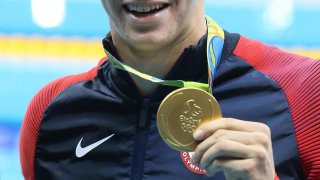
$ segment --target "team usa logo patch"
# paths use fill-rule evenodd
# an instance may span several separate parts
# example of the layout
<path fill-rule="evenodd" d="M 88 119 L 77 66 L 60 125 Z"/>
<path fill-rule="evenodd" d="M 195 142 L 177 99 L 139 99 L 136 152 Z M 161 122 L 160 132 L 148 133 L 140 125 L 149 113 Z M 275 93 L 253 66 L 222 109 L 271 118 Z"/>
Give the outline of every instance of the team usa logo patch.
<path fill-rule="evenodd" d="M 181 157 L 181 158 L 185 166 L 191 171 L 197 174 L 206 174 L 206 171 L 202 169 L 201 169 L 197 166 L 196 165 L 191 163 L 191 158 L 193 154 L 193 152 L 182 152 L 180 153 Z"/>

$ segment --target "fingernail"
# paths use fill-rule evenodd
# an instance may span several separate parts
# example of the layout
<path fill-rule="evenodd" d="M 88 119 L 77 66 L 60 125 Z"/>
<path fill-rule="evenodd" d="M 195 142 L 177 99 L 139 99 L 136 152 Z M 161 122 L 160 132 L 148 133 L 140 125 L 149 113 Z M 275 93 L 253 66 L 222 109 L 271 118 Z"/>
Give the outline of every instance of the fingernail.
<path fill-rule="evenodd" d="M 191 158 L 191 162 L 192 164 L 196 164 L 195 160 L 193 159 L 195 158 Z"/>
<path fill-rule="evenodd" d="M 197 159 L 196 160 L 197 156 L 196 154 L 193 154 L 191 159 L 191 163 L 194 164 L 195 164 L 198 162 L 196 161 Z"/>
<path fill-rule="evenodd" d="M 201 130 L 196 130 L 193 135 L 194 139 L 199 140 L 201 140 L 203 136 L 203 131 Z"/>

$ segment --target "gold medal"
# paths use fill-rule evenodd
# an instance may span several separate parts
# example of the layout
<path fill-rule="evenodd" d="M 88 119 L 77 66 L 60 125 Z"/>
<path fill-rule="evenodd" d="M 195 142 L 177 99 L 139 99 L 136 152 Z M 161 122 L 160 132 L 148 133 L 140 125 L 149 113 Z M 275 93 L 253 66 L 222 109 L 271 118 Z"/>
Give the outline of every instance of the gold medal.
<path fill-rule="evenodd" d="M 195 88 L 181 88 L 170 93 L 161 103 L 157 113 L 157 124 L 159 132 L 164 141 L 171 147 L 176 150 L 189 152 L 194 151 L 197 145 L 196 141 L 193 137 L 194 132 L 198 127 L 215 119 L 221 118 L 222 116 L 221 110 L 219 105 L 215 98 L 209 93 L 199 89 Z"/>

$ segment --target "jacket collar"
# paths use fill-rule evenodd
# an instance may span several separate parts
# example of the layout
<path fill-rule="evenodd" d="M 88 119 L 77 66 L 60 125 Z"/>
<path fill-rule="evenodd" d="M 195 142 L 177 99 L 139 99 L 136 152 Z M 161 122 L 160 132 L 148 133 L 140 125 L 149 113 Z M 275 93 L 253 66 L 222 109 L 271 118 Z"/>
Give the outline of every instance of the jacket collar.
<path fill-rule="evenodd" d="M 165 80 L 176 80 L 195 81 L 200 82 L 207 83 L 208 79 L 208 71 L 206 55 L 206 46 L 207 36 L 205 35 L 199 40 L 198 44 L 187 47 L 185 49 L 176 62 L 176 63 L 164 79 Z M 99 69 L 99 74 L 103 74 L 103 79 L 110 88 L 120 95 L 130 99 L 139 100 L 144 98 L 148 98 L 152 101 L 160 101 L 169 93 L 176 89 L 175 87 L 165 86 L 160 86 L 152 97 L 141 97 L 138 92 L 137 88 L 127 72 L 115 68 L 110 62 L 106 61 L 106 63 L 102 64 Z M 222 54 L 221 61 L 222 61 L 231 55 L 238 38 L 227 38 L 231 35 L 227 32 L 225 32 L 226 36 L 226 39 Z M 108 51 L 115 57 L 121 61 L 114 46 L 112 42 L 112 38 L 109 34 L 107 37 L 103 39 L 103 45 L 104 49 Z"/>

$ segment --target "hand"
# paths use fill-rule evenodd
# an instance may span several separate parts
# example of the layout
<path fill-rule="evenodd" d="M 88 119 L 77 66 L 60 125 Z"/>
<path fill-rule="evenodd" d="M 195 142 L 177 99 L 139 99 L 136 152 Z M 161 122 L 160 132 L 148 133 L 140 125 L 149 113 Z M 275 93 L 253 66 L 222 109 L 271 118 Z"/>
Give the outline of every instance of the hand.
<path fill-rule="evenodd" d="M 214 176 L 216 172 L 223 171 L 227 179 L 239 179 L 254 180 L 258 179 L 273 180 L 275 176 L 274 162 L 273 157 L 270 129 L 267 125 L 261 123 L 244 121 L 230 118 L 224 118 L 213 121 L 198 128 L 193 135 L 196 140 L 200 141 L 191 160 L 194 164 L 198 164 L 199 167 L 206 170 L 208 176 Z"/>

